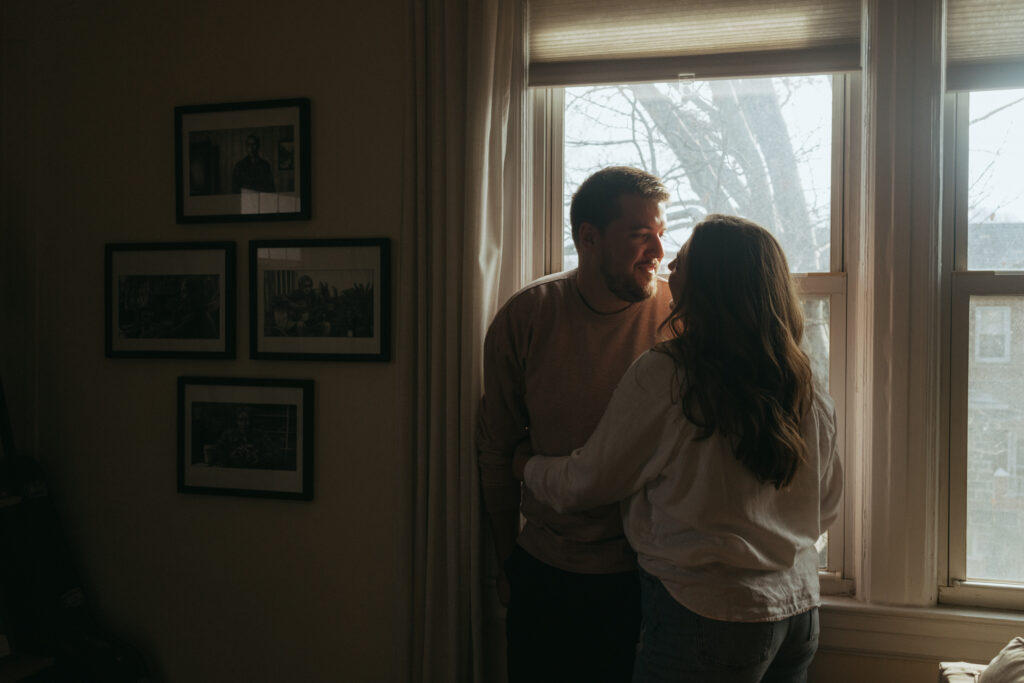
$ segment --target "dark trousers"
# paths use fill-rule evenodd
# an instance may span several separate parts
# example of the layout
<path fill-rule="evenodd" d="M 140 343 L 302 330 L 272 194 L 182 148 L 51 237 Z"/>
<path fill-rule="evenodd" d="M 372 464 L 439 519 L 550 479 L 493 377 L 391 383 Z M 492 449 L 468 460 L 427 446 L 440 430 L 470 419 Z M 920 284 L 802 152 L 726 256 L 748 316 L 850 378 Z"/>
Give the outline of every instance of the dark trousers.
<path fill-rule="evenodd" d="M 640 624 L 640 595 L 638 577 L 635 571 L 612 574 L 581 574 L 564 571 L 540 562 L 518 546 L 504 567 L 511 586 L 511 598 L 507 613 L 508 669 L 509 683 L 532 683 L 585 681 L 589 683 L 628 683 L 631 678 Z"/>
<path fill-rule="evenodd" d="M 819 625 L 817 608 L 774 622 L 727 622 L 708 619 L 692 612 L 677 602 L 656 577 L 640 570 L 643 600 L 643 626 L 633 682 L 638 683 L 803 683 L 807 680 L 807 671 L 818 645 Z"/>

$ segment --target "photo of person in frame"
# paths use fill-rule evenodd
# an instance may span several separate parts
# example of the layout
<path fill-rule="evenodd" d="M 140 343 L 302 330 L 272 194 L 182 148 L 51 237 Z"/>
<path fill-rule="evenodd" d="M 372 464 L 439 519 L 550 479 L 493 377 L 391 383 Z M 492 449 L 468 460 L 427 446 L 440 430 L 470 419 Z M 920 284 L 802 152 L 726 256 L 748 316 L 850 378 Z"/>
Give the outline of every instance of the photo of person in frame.
<path fill-rule="evenodd" d="M 245 146 L 247 155 L 235 163 L 232 175 L 232 193 L 237 194 L 243 191 L 274 192 L 275 188 L 273 175 L 271 169 L 270 163 L 260 155 L 260 148 L 261 142 L 259 136 L 252 133 L 246 136 Z"/>
<path fill-rule="evenodd" d="M 374 303 L 373 270 L 340 269 L 336 270 L 269 270 L 264 272 L 264 335 L 268 337 L 372 337 L 374 333 Z"/>
<path fill-rule="evenodd" d="M 218 403 L 196 402 L 192 408 L 193 439 L 192 461 L 213 467 L 295 471 L 296 467 L 297 413 L 295 405 L 272 405 L 241 403 Z"/>
<path fill-rule="evenodd" d="M 182 275 L 168 274 L 164 275 L 127 275 L 119 278 L 118 321 L 118 332 L 123 339 L 217 339 L 220 335 L 220 293 L 219 276 L 215 274 L 196 274 Z"/>
<path fill-rule="evenodd" d="M 295 158 L 295 127 L 291 125 L 268 126 L 209 130 L 196 130 L 188 132 L 188 196 L 193 197 L 250 193 L 289 193 L 295 191 L 296 181 Z"/>

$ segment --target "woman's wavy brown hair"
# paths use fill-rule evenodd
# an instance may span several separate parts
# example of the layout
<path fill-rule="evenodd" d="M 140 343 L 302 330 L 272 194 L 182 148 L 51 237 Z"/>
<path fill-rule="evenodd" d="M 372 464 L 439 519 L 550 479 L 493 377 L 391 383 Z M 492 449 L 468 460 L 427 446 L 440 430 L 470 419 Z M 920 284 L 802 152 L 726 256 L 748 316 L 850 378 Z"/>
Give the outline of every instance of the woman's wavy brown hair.
<path fill-rule="evenodd" d="M 712 213 L 696 226 L 676 267 L 683 268 L 681 293 L 663 325 L 674 337 L 658 346 L 676 360 L 679 397 L 684 415 L 699 428 L 698 439 L 706 439 L 717 432 L 733 443 L 735 456 L 762 482 L 772 482 L 777 489 L 787 486 L 808 452 L 799 427 L 811 404 L 813 392 L 809 357 L 799 348 L 803 333 L 803 315 L 784 253 L 775 238 L 760 225 L 738 217 Z"/>

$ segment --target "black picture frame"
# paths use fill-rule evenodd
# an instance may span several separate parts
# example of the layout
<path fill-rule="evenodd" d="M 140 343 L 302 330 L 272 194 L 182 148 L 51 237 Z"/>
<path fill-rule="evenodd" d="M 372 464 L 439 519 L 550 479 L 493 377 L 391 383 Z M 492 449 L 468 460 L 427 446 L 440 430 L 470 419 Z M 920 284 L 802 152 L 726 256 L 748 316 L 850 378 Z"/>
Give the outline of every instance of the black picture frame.
<path fill-rule="evenodd" d="M 391 306 L 390 243 L 387 238 L 255 240 L 249 242 L 250 325 L 250 358 L 255 359 L 330 361 L 389 361 L 391 357 Z"/>
<path fill-rule="evenodd" d="M 176 220 L 183 224 L 193 223 L 307 220 L 311 218 L 310 101 L 306 98 L 180 106 L 175 108 Z"/>
<path fill-rule="evenodd" d="M 203 358 L 232 359 L 236 357 L 236 243 L 227 241 L 215 242 L 111 243 L 105 244 L 105 355 L 109 358 Z"/>
<path fill-rule="evenodd" d="M 314 384 L 312 380 L 288 379 L 205 377 L 185 376 L 178 378 L 178 439 L 177 490 L 181 493 L 191 493 L 303 500 L 313 500 L 314 467 Z"/>

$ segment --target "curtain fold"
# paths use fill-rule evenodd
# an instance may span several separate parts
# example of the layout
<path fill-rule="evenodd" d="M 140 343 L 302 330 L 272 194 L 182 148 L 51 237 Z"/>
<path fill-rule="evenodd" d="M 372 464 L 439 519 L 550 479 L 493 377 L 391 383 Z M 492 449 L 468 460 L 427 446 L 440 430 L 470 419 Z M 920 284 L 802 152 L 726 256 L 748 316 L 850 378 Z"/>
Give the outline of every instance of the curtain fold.
<path fill-rule="evenodd" d="M 408 658 L 410 680 L 428 682 L 485 681 L 483 561 L 490 549 L 482 547 L 481 516 L 474 436 L 481 385 L 481 351 L 486 328 L 514 276 L 518 255 L 518 210 L 506 200 L 507 188 L 519 186 L 510 175 L 519 173 L 519 117 L 509 111 L 522 105 L 522 3 L 518 0 L 409 0 L 413 51 L 411 105 L 407 114 L 403 224 L 398 252 L 400 291 L 398 358 L 406 369 L 403 379 L 404 452 L 412 455 L 411 616 Z"/>

